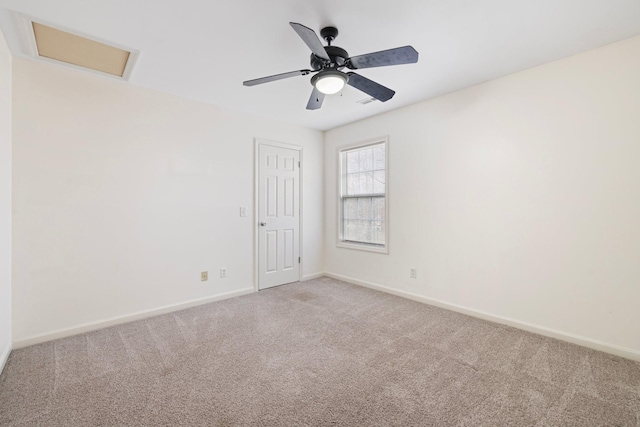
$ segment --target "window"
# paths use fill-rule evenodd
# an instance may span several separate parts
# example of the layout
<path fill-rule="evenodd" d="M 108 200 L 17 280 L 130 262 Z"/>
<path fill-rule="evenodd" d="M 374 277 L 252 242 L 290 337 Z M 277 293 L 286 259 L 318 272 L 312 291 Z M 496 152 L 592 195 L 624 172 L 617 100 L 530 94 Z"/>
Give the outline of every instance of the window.
<path fill-rule="evenodd" d="M 339 151 L 340 172 L 339 231 L 339 238 L 338 245 L 380 252 L 387 252 L 387 204 L 386 200 L 387 164 L 387 138 L 367 144 L 345 148 Z"/>

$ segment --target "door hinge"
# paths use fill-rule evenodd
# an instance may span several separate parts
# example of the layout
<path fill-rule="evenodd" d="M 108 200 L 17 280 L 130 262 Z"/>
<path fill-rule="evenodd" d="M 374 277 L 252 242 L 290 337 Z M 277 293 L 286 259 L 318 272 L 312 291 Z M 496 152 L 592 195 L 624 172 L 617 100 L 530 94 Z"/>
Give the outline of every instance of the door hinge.
<path fill-rule="evenodd" d="M 301 258 L 299 256 L 298 261 L 299 264 L 301 262 Z"/>
<path fill-rule="evenodd" d="M 298 165 L 299 169 L 301 167 L 301 163 L 299 160 Z"/>

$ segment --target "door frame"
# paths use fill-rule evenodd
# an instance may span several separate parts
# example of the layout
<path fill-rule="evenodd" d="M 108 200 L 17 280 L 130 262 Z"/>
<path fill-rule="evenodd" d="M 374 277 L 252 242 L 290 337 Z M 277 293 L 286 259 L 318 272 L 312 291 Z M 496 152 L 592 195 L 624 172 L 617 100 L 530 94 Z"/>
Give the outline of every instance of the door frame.
<path fill-rule="evenodd" d="M 254 233 L 254 288 L 255 292 L 259 291 L 259 216 L 259 169 L 260 165 L 259 152 L 260 145 L 264 145 L 294 150 L 299 152 L 300 165 L 299 172 L 299 253 L 300 258 L 298 281 L 302 281 L 304 260 L 303 251 L 303 173 L 304 166 L 303 155 L 303 148 L 302 146 L 255 137 L 254 142 L 254 221 L 253 227 Z"/>

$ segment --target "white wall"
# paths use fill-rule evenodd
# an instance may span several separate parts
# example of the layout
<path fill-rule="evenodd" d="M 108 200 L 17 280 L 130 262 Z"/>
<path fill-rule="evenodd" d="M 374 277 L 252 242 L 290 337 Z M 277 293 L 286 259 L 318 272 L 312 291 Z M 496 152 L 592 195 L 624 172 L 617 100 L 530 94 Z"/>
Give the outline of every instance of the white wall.
<path fill-rule="evenodd" d="M 11 161 L 12 121 L 11 103 L 12 97 L 12 58 L 0 31 L 0 373 L 11 349 L 11 217 Z"/>
<path fill-rule="evenodd" d="M 435 300 L 594 342 L 628 350 L 640 356 L 640 166 L 640 37 L 634 38 L 326 132 L 325 141 L 326 270 L 335 275 L 379 285 L 416 297 Z M 390 138 L 390 255 L 336 248 L 336 146 L 387 134 Z M 418 279 L 409 279 L 409 268 L 418 268 Z"/>
<path fill-rule="evenodd" d="M 32 342 L 33 337 L 108 319 L 193 300 L 253 289 L 253 265 L 254 137 L 304 146 L 303 275 L 323 272 L 323 133 L 257 118 L 73 70 L 16 58 L 14 62 L 14 181 L 13 261 L 14 281 L 14 339 L 17 346 Z M 209 282 L 200 282 L 200 271 L 209 271 Z M 219 279 L 219 268 L 227 268 L 227 279 Z M 247 218 L 239 217 L 239 207 L 247 207 Z"/>

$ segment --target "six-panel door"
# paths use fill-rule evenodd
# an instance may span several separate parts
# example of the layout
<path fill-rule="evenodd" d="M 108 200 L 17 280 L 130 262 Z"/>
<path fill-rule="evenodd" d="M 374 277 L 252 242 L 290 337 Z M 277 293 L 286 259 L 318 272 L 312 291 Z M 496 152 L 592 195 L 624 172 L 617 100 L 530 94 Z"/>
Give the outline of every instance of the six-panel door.
<path fill-rule="evenodd" d="M 258 249 L 259 289 L 263 289 L 299 280 L 299 232 L 300 228 L 299 199 L 300 172 L 299 161 L 299 151 L 290 149 L 260 144 L 259 149 L 258 238 Z"/>

